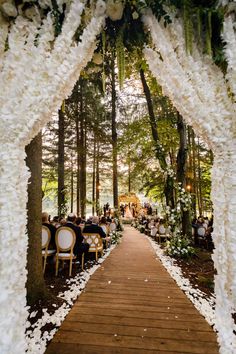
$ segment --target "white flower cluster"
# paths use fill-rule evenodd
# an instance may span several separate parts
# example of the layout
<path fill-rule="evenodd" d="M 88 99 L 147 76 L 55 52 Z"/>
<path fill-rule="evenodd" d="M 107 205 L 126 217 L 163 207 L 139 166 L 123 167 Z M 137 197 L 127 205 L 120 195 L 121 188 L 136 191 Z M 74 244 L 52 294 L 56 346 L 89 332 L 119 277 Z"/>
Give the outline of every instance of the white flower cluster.
<path fill-rule="evenodd" d="M 175 173 L 172 167 L 168 165 L 165 171 L 164 170 L 164 175 L 165 177 L 170 176 L 171 177 L 175 177 Z"/>
<path fill-rule="evenodd" d="M 171 209 L 171 207 L 170 206 L 166 206 L 165 209 L 165 213 L 169 224 L 172 225 L 176 225 L 179 221 L 180 215 L 181 217 L 181 212 L 180 210 L 176 208 L 177 209 Z"/>
<path fill-rule="evenodd" d="M 111 244 L 119 244 L 121 241 L 122 235 L 122 231 L 112 231 L 112 233 L 111 231 L 109 235 L 111 238 Z"/>
<path fill-rule="evenodd" d="M 177 186 L 177 209 L 180 209 L 180 203 L 183 208 L 184 211 L 191 209 L 192 203 L 191 194 L 183 188 L 182 189 L 181 184 L 180 182 Z"/>
<path fill-rule="evenodd" d="M 180 258 L 185 258 L 193 255 L 195 252 L 194 248 L 190 246 L 190 242 L 187 238 L 182 236 L 180 233 L 177 233 L 171 237 L 171 239 L 166 242 L 166 244 L 165 251 L 167 255 Z"/>

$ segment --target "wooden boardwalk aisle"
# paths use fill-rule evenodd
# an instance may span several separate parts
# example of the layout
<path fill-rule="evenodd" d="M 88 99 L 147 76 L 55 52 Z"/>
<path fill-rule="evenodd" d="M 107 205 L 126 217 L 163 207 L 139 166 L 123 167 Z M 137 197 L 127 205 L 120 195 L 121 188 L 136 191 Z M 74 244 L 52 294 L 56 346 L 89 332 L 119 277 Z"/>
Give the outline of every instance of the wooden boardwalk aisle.
<path fill-rule="evenodd" d="M 215 334 L 205 320 L 198 312 L 162 266 L 155 254 L 149 242 L 138 231 L 126 225 L 122 242 L 111 254 L 91 278 L 86 287 L 47 349 L 46 354 L 159 354 L 202 353 L 208 354 L 219 353 Z"/>

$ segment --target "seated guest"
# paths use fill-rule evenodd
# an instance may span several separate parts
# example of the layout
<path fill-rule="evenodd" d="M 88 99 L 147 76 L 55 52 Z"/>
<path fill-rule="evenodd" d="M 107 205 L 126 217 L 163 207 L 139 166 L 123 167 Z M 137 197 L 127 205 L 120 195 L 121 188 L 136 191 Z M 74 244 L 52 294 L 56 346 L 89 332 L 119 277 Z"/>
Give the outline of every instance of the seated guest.
<path fill-rule="evenodd" d="M 59 217 L 58 216 L 54 216 L 52 221 L 51 224 L 57 228 L 60 226 Z"/>
<path fill-rule="evenodd" d="M 67 221 L 65 225 L 62 225 L 70 228 L 75 232 L 76 236 L 76 240 L 73 251 L 74 255 L 78 256 L 82 256 L 83 253 L 87 253 L 89 248 L 89 245 L 85 243 L 83 243 L 84 239 L 83 234 L 82 236 L 81 230 L 79 226 L 75 225 L 76 217 L 76 215 L 72 213 L 70 213 L 67 218 Z"/>
<path fill-rule="evenodd" d="M 98 226 L 99 220 L 98 216 L 93 216 L 92 221 L 92 223 L 88 225 L 87 223 L 85 226 L 83 232 L 86 233 L 90 233 L 99 234 L 102 238 L 106 238 L 106 234 L 100 226 Z"/>
<path fill-rule="evenodd" d="M 85 222 L 85 225 L 91 225 L 92 223 L 92 218 L 94 218 L 90 216 Z"/>
<path fill-rule="evenodd" d="M 108 235 L 109 231 L 109 229 L 108 225 L 106 221 L 106 219 L 103 215 L 103 217 L 101 217 L 99 224 L 100 227 L 102 228 L 106 235 Z"/>
<path fill-rule="evenodd" d="M 67 222 L 67 220 L 65 219 L 66 218 L 61 216 L 59 219 L 60 226 L 65 226 L 65 225 Z"/>
<path fill-rule="evenodd" d="M 75 221 L 75 224 L 78 226 L 80 226 L 82 219 L 81 217 L 77 217 Z"/>
<path fill-rule="evenodd" d="M 48 249 L 56 249 L 55 240 L 56 227 L 49 222 L 49 214 L 47 212 L 43 212 L 42 215 L 42 225 L 47 227 L 49 229 L 51 236 L 51 238 Z"/>
<path fill-rule="evenodd" d="M 80 227 L 81 231 L 82 231 L 85 225 L 85 224 L 81 217 L 77 217 L 75 223 L 76 225 Z"/>

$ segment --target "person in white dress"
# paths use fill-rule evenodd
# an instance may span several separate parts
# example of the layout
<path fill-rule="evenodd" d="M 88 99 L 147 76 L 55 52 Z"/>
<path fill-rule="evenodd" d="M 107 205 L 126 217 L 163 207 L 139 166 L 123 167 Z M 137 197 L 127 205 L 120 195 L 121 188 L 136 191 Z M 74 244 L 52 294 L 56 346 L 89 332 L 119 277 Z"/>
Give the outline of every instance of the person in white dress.
<path fill-rule="evenodd" d="M 124 217 L 128 219 L 134 218 L 133 217 L 133 216 L 130 210 L 129 206 L 128 204 L 125 208 L 125 212 Z"/>

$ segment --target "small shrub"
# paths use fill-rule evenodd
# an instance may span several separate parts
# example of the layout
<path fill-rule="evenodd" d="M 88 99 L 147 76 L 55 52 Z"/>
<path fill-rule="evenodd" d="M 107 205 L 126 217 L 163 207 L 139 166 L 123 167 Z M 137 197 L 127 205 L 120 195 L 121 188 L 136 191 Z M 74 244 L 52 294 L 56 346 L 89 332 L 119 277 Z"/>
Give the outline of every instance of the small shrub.
<path fill-rule="evenodd" d="M 138 221 L 134 220 L 133 220 L 131 224 L 132 227 L 137 228 L 138 228 L 139 224 Z"/>
<path fill-rule="evenodd" d="M 194 255 L 195 254 L 195 250 L 194 248 L 190 246 L 190 242 L 186 237 L 179 234 L 175 235 L 170 239 L 170 240 L 166 242 L 165 253 L 170 256 L 172 257 L 179 258 L 188 258 Z"/>
<path fill-rule="evenodd" d="M 139 233 L 144 233 L 145 229 L 145 226 L 143 225 L 138 225 L 137 229 L 141 232 Z"/>
<path fill-rule="evenodd" d="M 110 233 L 111 240 L 111 244 L 119 244 L 121 241 L 122 236 L 122 232 L 120 231 L 114 231 Z"/>

